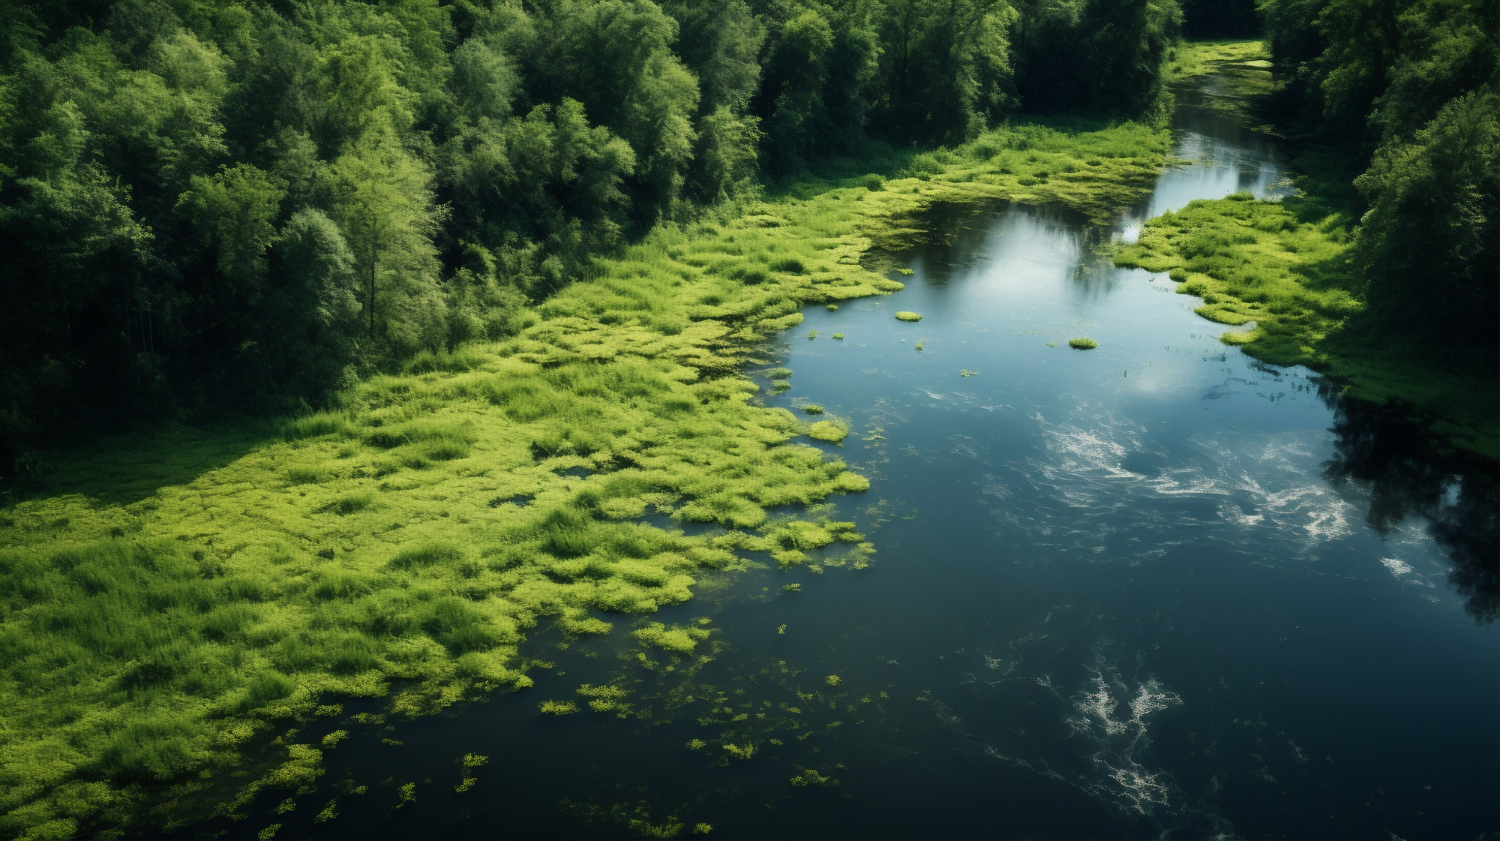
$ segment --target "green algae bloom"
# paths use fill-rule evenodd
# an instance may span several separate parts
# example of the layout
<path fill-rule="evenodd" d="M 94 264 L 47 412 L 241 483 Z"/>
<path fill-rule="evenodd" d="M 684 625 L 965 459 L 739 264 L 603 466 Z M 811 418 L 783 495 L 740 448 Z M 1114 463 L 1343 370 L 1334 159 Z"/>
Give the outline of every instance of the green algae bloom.
<path fill-rule="evenodd" d="M 1067 342 L 1072 349 L 1082 350 L 1088 350 L 1098 348 L 1098 343 L 1092 339 L 1080 337 L 1071 339 Z"/>
<path fill-rule="evenodd" d="M 897 319 L 906 322 L 917 322 L 922 320 L 922 315 L 918 313 L 909 311 L 899 311 L 893 316 Z"/>

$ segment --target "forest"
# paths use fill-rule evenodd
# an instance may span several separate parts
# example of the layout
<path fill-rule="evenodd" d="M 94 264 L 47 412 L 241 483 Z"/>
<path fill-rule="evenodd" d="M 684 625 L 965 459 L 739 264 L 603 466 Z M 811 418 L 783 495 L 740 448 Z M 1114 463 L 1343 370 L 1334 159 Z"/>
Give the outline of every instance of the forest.
<path fill-rule="evenodd" d="M 1168 161 L 1174 83 L 1191 74 L 1188 38 L 1266 38 L 1275 86 L 1255 112 L 1295 149 L 1296 199 L 1205 201 L 1151 223 L 1130 261 L 1171 274 L 1230 323 L 1260 320 L 1261 358 L 1358 374 L 1358 359 L 1398 354 L 1425 388 L 1496 381 L 1500 358 L 1500 9 L 1486 0 L 250 0 L 9 0 L 0 14 L 0 502 L 0 578 L 0 831 L 37 840 L 212 814 L 240 818 L 262 789 L 308 790 L 321 773 L 317 743 L 294 736 L 309 719 L 342 714 L 338 699 L 388 696 L 392 716 L 427 714 L 483 692 L 531 686 L 518 646 L 544 620 L 568 638 L 608 634 L 612 620 L 686 602 L 703 577 L 763 552 L 780 567 L 866 567 L 875 548 L 851 522 L 774 513 L 871 488 L 836 455 L 785 444 L 800 435 L 837 447 L 851 424 L 807 403 L 812 422 L 752 401 L 759 388 L 739 374 L 767 339 L 803 322 L 800 310 L 900 291 L 882 257 L 923 241 L 919 221 L 936 207 L 1053 204 L 1097 223 L 1141 199 Z M 631 633 L 646 646 L 690 658 L 709 630 L 650 622 Z M 248 781 L 214 776 L 255 750 L 277 755 Z M 637 521 L 655 514 L 726 530 L 686 534 Z M 155 443 L 87 449 L 113 433 Z M 1495 426 L 1487 389 L 1475 422 Z M 1285 265 L 1259 259 L 1269 238 Z"/>
<path fill-rule="evenodd" d="M 1181 19 L 1171 2 L 1010 4 L 1001 0 L 611 2 L 180 2 L 128 0 L 121 2 L 7 2 L 0 55 L 0 196 L 6 306 L 0 325 L 0 472 L 22 479 L 41 468 L 35 451 L 121 420 L 282 413 L 319 405 L 329 392 L 412 354 L 513 333 L 525 307 L 589 272 L 590 260 L 660 224 L 677 223 L 835 158 L 878 155 L 880 146 L 963 141 L 1025 107 L 1130 115 L 1160 103 L 1158 70 Z"/>

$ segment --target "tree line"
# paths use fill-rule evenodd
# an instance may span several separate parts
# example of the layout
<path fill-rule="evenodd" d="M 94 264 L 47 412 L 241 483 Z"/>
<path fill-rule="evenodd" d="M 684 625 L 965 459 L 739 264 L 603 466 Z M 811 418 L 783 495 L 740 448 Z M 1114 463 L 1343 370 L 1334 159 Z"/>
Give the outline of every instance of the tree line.
<path fill-rule="evenodd" d="M 1339 156 L 1350 161 L 1355 207 L 1363 214 L 1355 233 L 1352 267 L 1368 301 L 1366 329 L 1381 330 L 1434 348 L 1471 353 L 1473 365 L 1495 370 L 1500 342 L 1500 4 L 1490 0 L 1259 0 L 1274 61 L 1285 86 L 1281 94 L 1287 120 L 1301 139 L 1336 149 Z"/>
<path fill-rule="evenodd" d="M 33 449 L 122 418 L 297 411 L 358 376 L 418 352 L 514 331 L 526 304 L 587 273 L 590 258 L 657 224 L 691 218 L 706 207 L 753 193 L 766 178 L 795 175 L 833 156 L 866 154 L 876 144 L 960 142 L 1022 108 L 1135 114 L 1160 99 L 1158 67 L 1180 20 L 1174 0 L 389 0 L 14 0 L 0 7 L 0 326 L 0 473 L 35 470 Z"/>

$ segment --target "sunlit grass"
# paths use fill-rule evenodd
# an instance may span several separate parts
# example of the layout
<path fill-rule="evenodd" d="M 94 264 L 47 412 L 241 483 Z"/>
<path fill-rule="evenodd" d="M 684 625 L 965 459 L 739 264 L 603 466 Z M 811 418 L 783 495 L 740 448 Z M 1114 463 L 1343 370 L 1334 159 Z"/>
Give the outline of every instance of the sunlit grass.
<path fill-rule="evenodd" d="M 102 824 L 128 826 L 148 802 L 223 803 L 224 814 L 238 814 L 261 790 L 313 785 L 325 746 L 286 737 L 333 698 L 384 697 L 389 714 L 425 714 L 477 693 L 530 686 L 517 646 L 544 622 L 571 636 L 609 633 L 616 622 L 687 601 L 703 576 L 766 558 L 780 564 L 808 563 L 812 551 L 843 540 L 862 569 L 872 548 L 847 524 L 771 517 L 768 512 L 868 490 L 869 481 L 796 436 L 841 441 L 848 425 L 830 418 L 808 425 L 788 410 L 760 406 L 757 388 L 741 372 L 768 339 L 803 322 L 802 308 L 900 291 L 878 249 L 908 243 L 921 210 L 940 202 L 1052 201 L 1098 217 L 1137 197 L 1150 185 L 1167 147 L 1166 134 L 1142 127 L 1055 124 L 996 129 L 963 148 L 928 152 L 901 176 L 805 181 L 773 200 L 726 209 L 692 226 L 665 225 L 536 309 L 518 337 L 413 357 L 401 370 L 369 378 L 339 395 L 330 410 L 289 420 L 274 430 L 167 431 L 60 462 L 54 489 L 0 512 L 0 832 L 22 838 L 73 837 Z M 647 623 L 632 632 L 649 644 L 680 651 L 697 632 Z M 694 535 L 641 522 L 649 514 L 723 529 Z M 613 709 L 623 702 L 599 688 L 583 696 L 590 708 Z M 244 780 L 220 772 L 241 762 L 243 750 L 256 759 Z M 538 708 L 556 715 L 580 702 L 554 700 Z M 766 371 L 781 391 L 791 371 Z"/>

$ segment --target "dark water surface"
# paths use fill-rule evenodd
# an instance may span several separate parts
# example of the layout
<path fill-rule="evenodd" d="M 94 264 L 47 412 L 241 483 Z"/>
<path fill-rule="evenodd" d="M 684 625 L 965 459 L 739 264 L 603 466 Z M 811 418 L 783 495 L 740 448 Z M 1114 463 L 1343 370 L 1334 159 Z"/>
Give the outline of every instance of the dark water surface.
<path fill-rule="evenodd" d="M 388 730 L 366 725 L 329 755 L 324 786 L 285 815 L 260 814 L 231 833 L 283 822 L 280 837 L 372 838 L 629 836 L 631 820 L 713 824 L 712 838 L 1104 837 L 1470 838 L 1500 829 L 1500 642 L 1494 616 L 1495 498 L 1492 480 L 1416 456 L 1410 431 L 1378 412 L 1339 404 L 1336 388 L 1300 369 L 1269 369 L 1215 339 L 1225 328 L 1201 320 L 1167 277 L 1114 268 L 1097 248 L 1161 211 L 1247 189 L 1263 196 L 1286 191 L 1274 145 L 1185 109 L 1178 124 L 1184 166 L 1166 171 L 1151 198 L 1103 231 L 1061 211 L 1014 206 L 968 222 L 948 246 L 914 256 L 906 292 L 819 310 L 770 352 L 794 372 L 792 389 L 765 402 L 793 408 L 814 400 L 855 430 L 837 453 L 874 481 L 869 494 L 839 499 L 831 516 L 855 520 L 879 550 L 869 568 L 767 569 L 728 575 L 655 620 L 710 619 L 717 659 L 693 669 L 637 666 L 624 618 L 610 638 L 558 648 L 559 639 L 537 635 L 529 653 L 556 666 L 533 670 L 538 687 Z M 648 717 L 539 716 L 539 700 L 572 698 L 580 683 L 604 683 L 625 670 Z M 456 793 L 464 753 L 489 756 L 469 791 Z M 722 741 L 759 745 L 753 759 L 726 761 Z M 338 789 L 369 788 L 337 796 L 338 820 L 313 822 Z M 416 782 L 415 800 L 393 811 L 404 782 Z M 1097 351 L 1069 350 L 1074 336 L 1097 339 Z M 897 309 L 923 313 L 920 324 L 894 321 Z"/>

